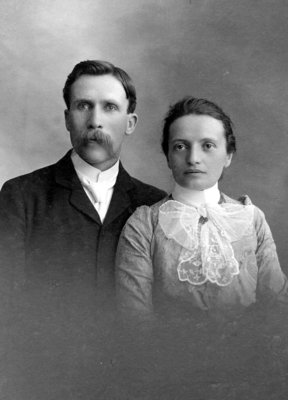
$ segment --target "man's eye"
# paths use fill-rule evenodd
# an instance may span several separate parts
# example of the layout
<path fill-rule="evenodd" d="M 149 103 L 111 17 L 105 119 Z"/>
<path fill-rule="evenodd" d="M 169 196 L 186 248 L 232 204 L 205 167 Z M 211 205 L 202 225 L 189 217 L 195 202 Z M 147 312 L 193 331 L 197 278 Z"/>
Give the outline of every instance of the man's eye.
<path fill-rule="evenodd" d="M 77 107 L 78 109 L 78 110 L 82 111 L 89 110 L 90 108 L 90 104 L 88 103 L 82 102 L 84 103 L 79 103 Z"/>
<path fill-rule="evenodd" d="M 113 111 L 118 109 L 118 107 L 114 104 L 111 103 L 110 105 L 110 103 L 105 106 L 105 107 L 107 111 Z"/>

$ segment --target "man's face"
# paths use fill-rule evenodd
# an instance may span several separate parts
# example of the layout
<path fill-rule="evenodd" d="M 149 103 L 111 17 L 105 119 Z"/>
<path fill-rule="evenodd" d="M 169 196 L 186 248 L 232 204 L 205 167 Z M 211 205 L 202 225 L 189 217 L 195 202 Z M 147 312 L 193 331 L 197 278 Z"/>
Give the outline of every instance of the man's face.
<path fill-rule="evenodd" d="M 111 75 L 101 75 L 97 76 L 89 75 L 82 75 L 72 84 L 70 92 L 70 106 L 69 110 L 65 110 L 65 117 L 66 127 L 69 132 L 72 145 L 75 150 L 82 159 L 93 166 L 101 170 L 106 170 L 116 163 L 119 157 L 123 140 L 125 135 L 130 135 L 134 130 L 137 122 L 137 118 L 136 114 L 127 114 L 128 102 L 125 91 L 121 83 L 116 78 Z"/>
<path fill-rule="evenodd" d="M 227 153 L 224 129 L 222 122 L 210 116 L 204 115 L 187 115 L 177 119 L 171 124 L 169 132 L 169 141 L 168 164 L 172 171 L 175 181 L 183 187 L 199 191 L 207 189 L 213 186 L 219 180 L 224 168 L 227 168 L 231 164 L 232 154 Z"/>

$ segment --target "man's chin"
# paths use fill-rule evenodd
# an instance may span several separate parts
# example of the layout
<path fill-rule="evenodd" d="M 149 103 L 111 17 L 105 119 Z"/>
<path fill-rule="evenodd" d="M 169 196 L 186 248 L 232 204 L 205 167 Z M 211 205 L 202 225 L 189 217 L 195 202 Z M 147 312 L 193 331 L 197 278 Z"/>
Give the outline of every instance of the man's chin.
<path fill-rule="evenodd" d="M 85 150 L 81 149 L 78 153 L 79 155 L 82 159 L 90 164 L 91 163 L 100 162 L 110 158 L 110 155 L 108 155 L 106 150 L 95 146 L 89 146 L 84 149 Z"/>
<path fill-rule="evenodd" d="M 94 150 L 83 151 L 78 153 L 79 156 L 87 163 L 97 168 L 102 170 L 103 168 L 106 169 L 113 165 L 117 160 L 118 158 L 117 156 L 113 154 L 113 155 L 107 153 L 107 151 L 100 149 L 92 149 Z"/>

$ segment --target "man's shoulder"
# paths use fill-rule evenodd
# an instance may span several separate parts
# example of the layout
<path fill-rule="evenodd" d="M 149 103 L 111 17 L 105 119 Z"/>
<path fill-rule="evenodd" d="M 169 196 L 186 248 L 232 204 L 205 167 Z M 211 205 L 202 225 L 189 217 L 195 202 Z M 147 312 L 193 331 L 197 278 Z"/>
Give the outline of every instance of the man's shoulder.
<path fill-rule="evenodd" d="M 11 189 L 16 188 L 14 189 L 19 189 L 23 190 L 27 189 L 31 190 L 32 187 L 40 188 L 41 186 L 45 187 L 51 183 L 55 180 L 55 172 L 59 163 L 63 162 L 63 160 L 67 159 L 67 153 L 61 160 L 57 162 L 41 168 L 35 170 L 29 173 L 24 174 L 13 178 L 8 180 L 3 184 L 2 191 L 8 188 Z"/>
<path fill-rule="evenodd" d="M 117 184 L 125 186 L 128 191 L 133 198 L 133 202 L 136 207 L 143 205 L 147 205 L 149 206 L 159 201 L 164 198 L 167 194 L 166 192 L 150 184 L 144 182 L 128 174 L 128 172 L 124 169 L 122 165 L 120 165 L 119 176 L 119 180 Z"/>
<path fill-rule="evenodd" d="M 159 201 L 168 195 L 167 194 L 167 193 L 161 189 L 158 188 L 154 186 L 141 181 L 137 178 L 131 177 L 134 187 L 134 192 L 137 196 L 139 201 L 142 204 L 148 205 L 149 206 Z"/>
<path fill-rule="evenodd" d="M 53 180 L 54 176 L 55 166 L 57 164 L 52 164 L 38 169 L 26 174 L 18 176 L 9 180 L 4 183 L 3 188 L 8 187 L 16 187 L 24 189 L 28 187 L 34 186 L 39 187 L 43 185 L 47 185 L 48 183 Z"/>
<path fill-rule="evenodd" d="M 48 176 L 53 171 L 55 164 L 50 164 L 52 165 L 45 166 L 28 173 L 21 175 L 17 176 L 6 181 L 5 183 L 14 184 L 19 184 L 19 182 L 33 181 L 38 177 L 42 177 L 44 178 Z"/>
<path fill-rule="evenodd" d="M 46 185 L 51 180 L 53 175 L 54 165 L 50 165 L 36 170 L 32 172 L 22 175 L 16 177 L 6 181 L 2 187 L 2 191 L 9 189 L 18 189 L 24 191 L 28 188 L 31 189 L 31 187 L 40 187 L 44 184 Z"/>

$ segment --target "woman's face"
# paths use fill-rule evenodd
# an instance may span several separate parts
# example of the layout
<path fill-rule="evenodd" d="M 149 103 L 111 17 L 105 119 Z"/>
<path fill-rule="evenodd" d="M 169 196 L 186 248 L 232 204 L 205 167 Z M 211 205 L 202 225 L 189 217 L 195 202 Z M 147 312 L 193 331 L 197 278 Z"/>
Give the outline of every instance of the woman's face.
<path fill-rule="evenodd" d="M 222 122 L 210 116 L 204 115 L 196 115 L 190 114 L 177 119 L 171 124 L 169 132 L 168 166 L 172 171 L 174 179 L 180 186 L 194 190 L 204 190 L 213 186 L 220 178 L 224 168 L 227 168 L 231 164 L 232 154 L 227 153 L 225 133 Z"/>

